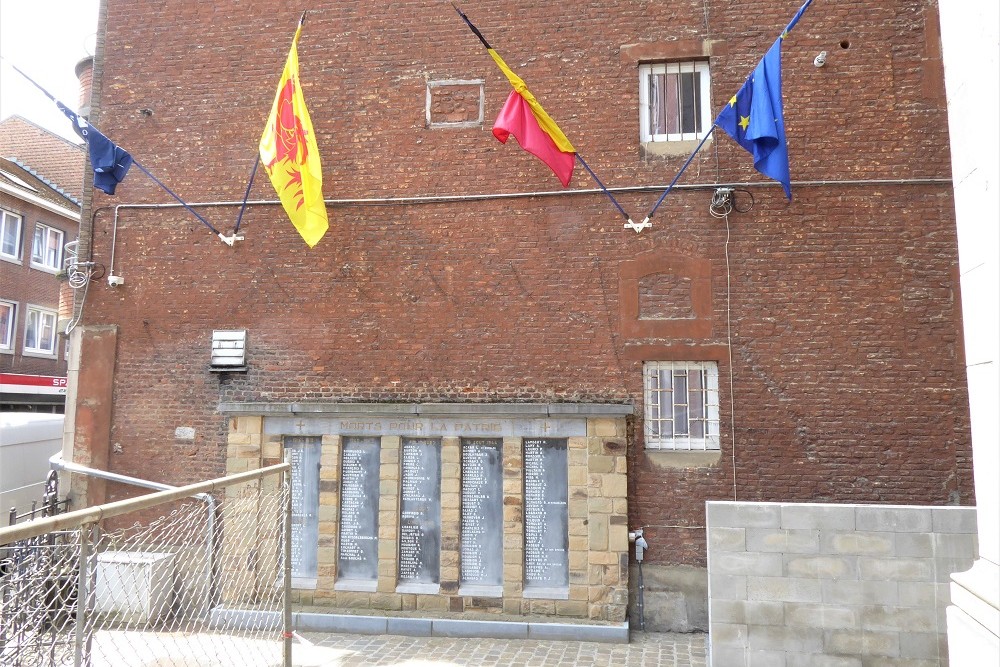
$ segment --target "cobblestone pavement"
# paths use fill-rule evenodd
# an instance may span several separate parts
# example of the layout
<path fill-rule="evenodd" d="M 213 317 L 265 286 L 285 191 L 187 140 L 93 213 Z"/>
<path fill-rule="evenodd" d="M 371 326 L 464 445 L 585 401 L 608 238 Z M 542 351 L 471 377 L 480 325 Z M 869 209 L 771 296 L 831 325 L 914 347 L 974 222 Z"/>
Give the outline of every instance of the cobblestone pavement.
<path fill-rule="evenodd" d="M 523 666 L 528 667 L 627 666 L 706 667 L 706 634 L 634 633 L 629 644 L 618 644 L 572 641 L 449 638 L 304 633 L 301 638 L 312 645 L 297 643 L 293 650 L 293 663 L 299 667 L 349 667 L 374 665 L 406 667 L 482 667 Z"/>

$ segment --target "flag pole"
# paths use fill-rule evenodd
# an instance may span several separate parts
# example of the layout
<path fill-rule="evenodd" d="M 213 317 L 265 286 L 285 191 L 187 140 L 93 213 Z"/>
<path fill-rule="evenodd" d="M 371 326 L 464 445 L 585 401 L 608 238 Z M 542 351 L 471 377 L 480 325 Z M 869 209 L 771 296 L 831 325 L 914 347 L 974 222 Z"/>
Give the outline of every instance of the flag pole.
<path fill-rule="evenodd" d="M 624 227 L 633 229 L 637 234 L 645 228 L 653 226 L 650 220 L 672 189 L 686 169 L 717 127 L 714 122 L 704 136 L 665 190 L 642 222 L 628 224 Z"/>
<path fill-rule="evenodd" d="M 237 237 L 238 233 L 244 213 L 247 207 L 249 195 L 260 163 L 259 150 L 255 155 L 254 163 L 245 192 L 244 197 L 234 228 L 232 236 L 226 241 L 229 245 L 233 244 L 229 241 L 243 240 L 243 236 Z"/>
<path fill-rule="evenodd" d="M 616 199 L 582 157 L 579 152 L 574 152 L 576 158 L 579 162 L 593 179 L 626 221 L 625 228 L 634 227 L 636 223 L 633 222 L 630 217 Z M 452 3 L 453 7 L 472 32 L 475 34 L 482 44 L 488 51 L 492 51 L 493 49 L 481 32 L 458 6 Z"/>
<path fill-rule="evenodd" d="M 256 153 L 254 162 L 245 192 L 237 218 L 232 235 L 228 237 L 222 237 L 227 244 L 232 246 L 234 241 L 239 240 L 244 240 L 243 236 L 238 234 L 244 214 L 248 204 L 249 195 L 260 163 L 260 155 L 259 150 Z M 297 27 L 301 28 L 304 24 L 306 18 L 307 10 L 303 10 Z"/>
<path fill-rule="evenodd" d="M 712 134 L 716 128 L 720 127 L 719 123 L 723 113 L 720 113 L 698 145 L 694 150 L 667 188 L 642 222 L 633 226 L 637 234 L 643 228 L 651 226 L 650 220 L 667 195 L 672 189 L 680 177 L 689 165 L 695 156 Z M 813 0 L 805 0 L 804 2 L 779 36 L 778 41 L 782 41 L 795 26 Z M 770 174 L 764 172 L 758 168 L 763 173 L 786 185 L 786 182 Z M 722 129 L 734 137 L 733 133 L 723 124 Z M 750 152 L 751 149 L 741 142 L 740 144 Z M 733 96 L 731 104 L 735 104 L 736 96 Z M 782 126 L 782 138 L 784 132 Z M 787 161 L 785 167 L 787 171 Z M 786 193 L 788 192 L 786 186 Z"/>
<path fill-rule="evenodd" d="M 157 178 L 145 167 L 133 158 L 133 164 L 176 200 L 195 217 L 227 244 L 232 245 L 231 241 L 227 241 L 225 236 L 211 225 L 206 219 L 199 214 Z M 69 109 L 43 87 L 14 64 L 8 61 L 12 68 L 37 88 L 61 109 Z M 88 119 L 86 124 L 98 132 L 101 131 L 91 124 Z"/>

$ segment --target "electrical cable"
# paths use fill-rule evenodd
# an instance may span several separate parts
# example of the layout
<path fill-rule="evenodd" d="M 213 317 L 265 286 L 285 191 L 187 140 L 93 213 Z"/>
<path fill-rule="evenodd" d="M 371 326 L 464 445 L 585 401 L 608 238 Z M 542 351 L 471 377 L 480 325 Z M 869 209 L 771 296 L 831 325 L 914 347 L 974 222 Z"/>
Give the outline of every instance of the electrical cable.
<path fill-rule="evenodd" d="M 724 215 L 726 226 L 726 240 L 724 246 L 724 251 L 726 266 L 726 308 L 727 330 L 727 341 L 729 372 L 730 423 L 731 431 L 731 459 L 733 479 L 733 502 L 738 500 L 737 487 L 736 444 L 734 384 L 734 377 L 732 343 L 731 308 L 731 272 L 729 254 L 729 246 L 731 234 L 728 215 Z"/>

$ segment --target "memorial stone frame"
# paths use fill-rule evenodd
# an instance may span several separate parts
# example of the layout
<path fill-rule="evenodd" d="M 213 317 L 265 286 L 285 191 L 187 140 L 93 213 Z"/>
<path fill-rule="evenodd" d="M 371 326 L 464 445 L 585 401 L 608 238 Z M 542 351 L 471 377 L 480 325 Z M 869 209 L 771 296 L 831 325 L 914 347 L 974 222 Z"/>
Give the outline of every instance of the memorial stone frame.
<path fill-rule="evenodd" d="M 316 553 L 297 556 L 315 564 L 315 578 L 293 577 L 293 604 L 365 613 L 514 620 L 538 617 L 593 623 L 622 624 L 627 611 L 629 550 L 627 518 L 626 421 L 634 409 L 628 404 L 291 404 L 223 403 L 218 408 L 229 420 L 227 472 L 235 472 L 278 463 L 307 441 L 316 460 L 314 506 L 301 511 L 315 515 L 315 540 L 299 542 L 299 551 L 311 549 Z"/>

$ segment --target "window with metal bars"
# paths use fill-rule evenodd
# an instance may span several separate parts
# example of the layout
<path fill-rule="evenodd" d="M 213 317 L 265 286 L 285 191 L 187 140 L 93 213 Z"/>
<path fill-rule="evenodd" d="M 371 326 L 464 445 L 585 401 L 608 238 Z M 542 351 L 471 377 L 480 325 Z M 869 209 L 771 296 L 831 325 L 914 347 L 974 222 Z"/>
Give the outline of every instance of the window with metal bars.
<path fill-rule="evenodd" d="M 709 91 L 710 80 L 708 63 L 703 61 L 640 64 L 640 138 L 642 142 L 700 140 L 711 125 Z"/>
<path fill-rule="evenodd" d="M 719 429 L 719 407 L 718 366 L 716 362 L 644 362 L 644 400 L 645 444 L 647 449 L 691 451 L 717 450 L 720 446 Z"/>

